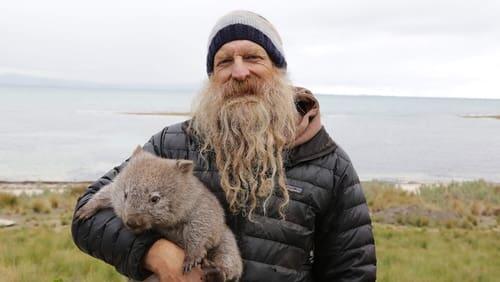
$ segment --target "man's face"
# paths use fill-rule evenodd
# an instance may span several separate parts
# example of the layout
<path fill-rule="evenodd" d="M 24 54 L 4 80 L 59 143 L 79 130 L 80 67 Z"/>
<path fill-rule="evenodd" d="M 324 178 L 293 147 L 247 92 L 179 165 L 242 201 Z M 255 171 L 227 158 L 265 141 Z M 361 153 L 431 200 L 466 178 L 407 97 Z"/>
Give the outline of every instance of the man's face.
<path fill-rule="evenodd" d="M 251 41 L 245 40 L 236 40 L 225 44 L 216 52 L 214 59 L 214 70 L 212 76 L 213 82 L 220 85 L 232 80 L 240 81 L 244 81 L 251 77 L 264 80 L 268 80 L 273 75 L 274 67 L 272 62 L 264 49 L 259 45 Z"/>

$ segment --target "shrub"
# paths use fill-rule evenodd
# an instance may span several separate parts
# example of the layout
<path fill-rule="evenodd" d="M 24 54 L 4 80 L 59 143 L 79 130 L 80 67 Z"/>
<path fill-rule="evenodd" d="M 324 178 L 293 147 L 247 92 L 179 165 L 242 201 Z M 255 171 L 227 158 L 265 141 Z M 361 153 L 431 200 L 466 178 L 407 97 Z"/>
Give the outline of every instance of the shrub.
<path fill-rule="evenodd" d="M 73 188 L 70 189 L 70 195 L 73 196 L 79 197 L 80 196 L 86 191 L 88 185 L 83 185 Z"/>
<path fill-rule="evenodd" d="M 7 207 L 13 207 L 18 205 L 19 201 L 17 196 L 6 193 L 1 193 L 0 191 L 0 208 Z"/>
<path fill-rule="evenodd" d="M 50 213 L 50 209 L 45 201 L 41 199 L 35 199 L 32 204 L 32 210 L 36 213 Z"/>
<path fill-rule="evenodd" d="M 55 209 L 59 207 L 59 198 L 56 196 L 52 196 L 50 199 L 50 204 L 53 209 Z"/>
<path fill-rule="evenodd" d="M 480 202 L 476 201 L 474 201 L 471 206 L 470 210 L 472 214 L 476 216 L 482 214 L 483 210 L 484 210 L 483 206 Z"/>

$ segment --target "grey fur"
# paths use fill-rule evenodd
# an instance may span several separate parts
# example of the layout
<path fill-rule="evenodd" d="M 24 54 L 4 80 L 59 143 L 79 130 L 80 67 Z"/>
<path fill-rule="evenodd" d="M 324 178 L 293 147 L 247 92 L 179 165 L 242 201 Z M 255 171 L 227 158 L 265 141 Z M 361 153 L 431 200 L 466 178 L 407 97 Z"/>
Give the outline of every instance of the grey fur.
<path fill-rule="evenodd" d="M 182 160 L 163 159 L 147 152 L 138 147 L 134 152 L 127 165 L 113 182 L 103 187 L 82 207 L 76 212 L 76 217 L 84 219 L 88 218 L 100 209 L 112 207 L 117 215 L 122 219 L 125 225 L 135 233 L 140 233 L 152 228 L 185 250 L 184 272 L 190 271 L 194 266 L 203 262 L 203 267 L 215 267 L 220 271 L 226 280 L 238 280 L 242 273 L 242 262 L 234 235 L 225 223 L 224 211 L 216 198 L 192 173 L 193 165 L 192 161 Z"/>

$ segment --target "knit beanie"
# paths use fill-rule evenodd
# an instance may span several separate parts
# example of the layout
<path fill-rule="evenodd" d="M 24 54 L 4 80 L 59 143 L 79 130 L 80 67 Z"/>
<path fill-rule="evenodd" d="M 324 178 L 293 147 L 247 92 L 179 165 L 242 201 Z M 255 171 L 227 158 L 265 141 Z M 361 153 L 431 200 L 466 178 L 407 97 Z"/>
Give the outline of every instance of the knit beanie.
<path fill-rule="evenodd" d="M 226 43 L 237 40 L 248 40 L 260 45 L 264 48 L 276 67 L 286 69 L 287 63 L 285 59 L 281 38 L 271 23 L 263 17 L 255 13 L 248 11 L 233 11 L 220 18 L 212 30 L 209 37 L 207 59 L 206 65 L 209 76 L 213 71 L 214 58 L 217 51 Z"/>

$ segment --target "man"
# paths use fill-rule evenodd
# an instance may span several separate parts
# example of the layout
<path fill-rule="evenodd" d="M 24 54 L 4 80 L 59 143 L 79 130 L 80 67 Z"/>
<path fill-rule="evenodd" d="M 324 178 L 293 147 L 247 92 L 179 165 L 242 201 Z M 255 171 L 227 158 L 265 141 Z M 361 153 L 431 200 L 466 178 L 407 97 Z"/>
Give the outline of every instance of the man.
<path fill-rule="evenodd" d="M 226 209 L 226 221 L 235 234 L 244 262 L 243 281 L 373 281 L 376 277 L 376 257 L 371 222 L 360 182 L 347 154 L 330 138 L 320 122 L 319 108 L 312 94 L 305 89 L 292 87 L 286 79 L 286 63 L 280 37 L 271 24 L 261 16 L 247 11 L 235 11 L 224 16 L 217 22 L 210 36 L 207 58 L 208 83 L 202 92 L 192 120 L 167 127 L 153 137 L 144 145 L 144 149 L 161 157 L 193 160 L 195 164 L 195 175 L 212 190 Z M 187 281 L 201 278 L 200 268 L 183 277 L 181 270 L 183 251 L 151 231 L 137 236 L 128 231 L 111 210 L 102 210 L 86 221 L 74 220 L 72 227 L 73 239 L 80 249 L 115 266 L 118 271 L 132 278 L 142 280 L 153 272 L 165 281 Z M 111 181 L 127 163 L 125 162 L 94 182 L 78 201 L 75 211 L 86 203 L 96 191 Z"/>

